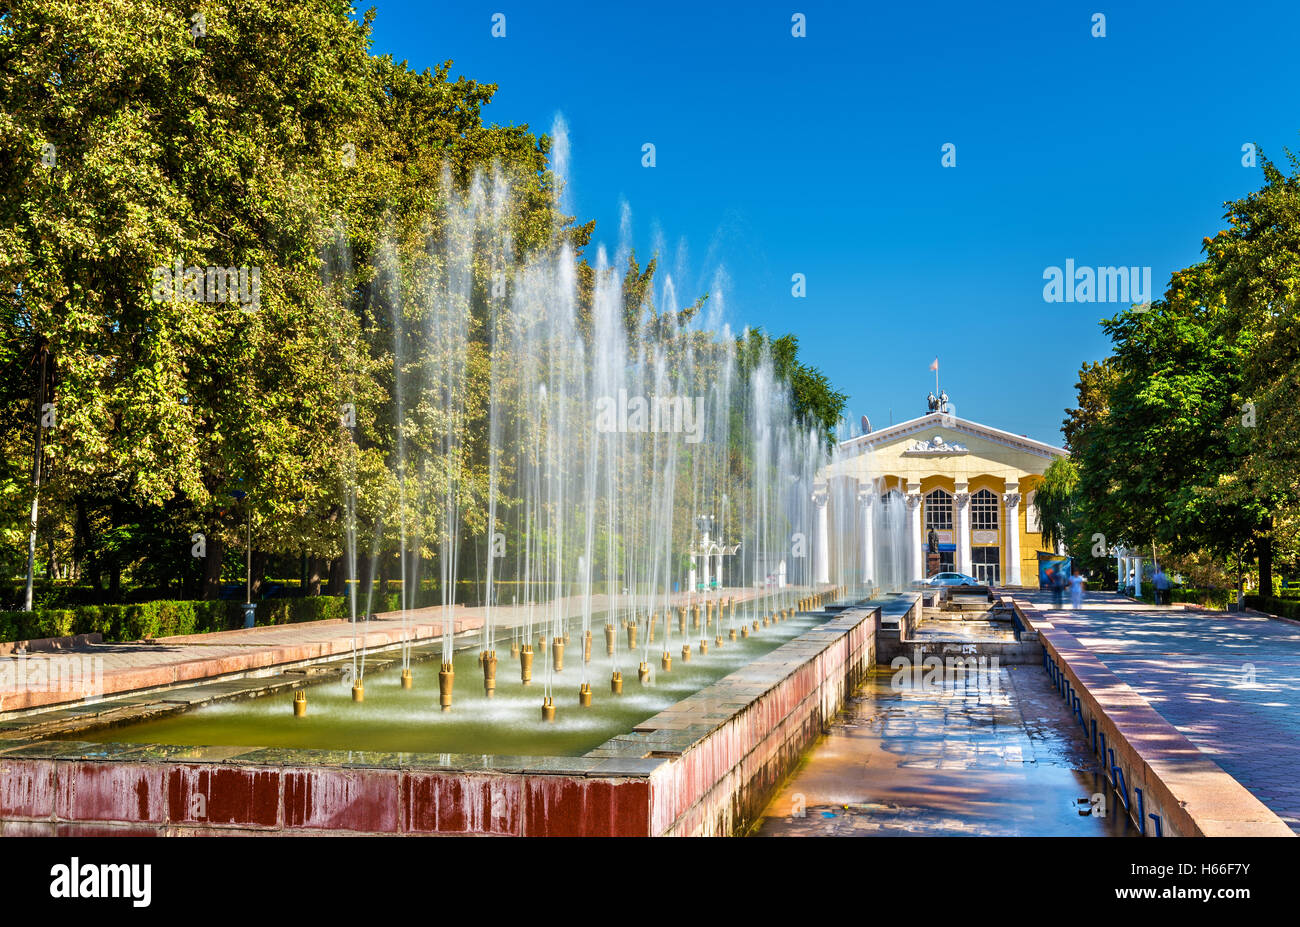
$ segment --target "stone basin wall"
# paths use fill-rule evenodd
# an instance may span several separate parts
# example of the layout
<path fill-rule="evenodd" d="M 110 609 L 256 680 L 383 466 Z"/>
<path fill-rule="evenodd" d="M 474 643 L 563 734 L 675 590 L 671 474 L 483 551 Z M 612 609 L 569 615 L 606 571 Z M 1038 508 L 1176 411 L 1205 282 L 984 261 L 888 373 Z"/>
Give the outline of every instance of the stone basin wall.
<path fill-rule="evenodd" d="M 771 793 L 874 663 L 880 608 L 872 606 L 845 611 L 582 757 L 518 757 L 93 743 L 43 740 L 11 729 L 0 743 L 0 835 L 263 835 L 358 834 L 552 836 L 641 836 L 738 833 L 758 815 Z"/>

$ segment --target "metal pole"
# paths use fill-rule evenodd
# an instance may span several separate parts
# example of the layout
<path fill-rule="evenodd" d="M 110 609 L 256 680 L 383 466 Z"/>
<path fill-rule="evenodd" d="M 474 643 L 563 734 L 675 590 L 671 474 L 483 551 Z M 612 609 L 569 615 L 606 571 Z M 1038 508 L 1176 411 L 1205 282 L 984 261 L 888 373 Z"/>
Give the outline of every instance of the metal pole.
<path fill-rule="evenodd" d="M 39 496 L 43 450 L 43 405 L 46 389 L 46 370 L 48 353 L 43 344 L 40 349 L 41 363 L 36 408 L 37 417 L 35 443 L 33 461 L 33 495 L 30 516 L 30 526 L 24 607 L 24 611 L 31 612 L 33 608 L 34 580 L 34 567 L 38 522 Z"/>

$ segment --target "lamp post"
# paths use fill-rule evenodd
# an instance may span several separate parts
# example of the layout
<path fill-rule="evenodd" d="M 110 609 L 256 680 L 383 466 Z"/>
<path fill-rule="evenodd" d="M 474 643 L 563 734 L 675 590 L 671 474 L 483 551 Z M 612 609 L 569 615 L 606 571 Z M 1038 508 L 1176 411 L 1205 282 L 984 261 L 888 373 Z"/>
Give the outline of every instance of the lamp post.
<path fill-rule="evenodd" d="M 700 552 L 703 558 L 703 591 L 707 593 L 710 583 L 710 556 L 709 552 L 710 534 L 713 519 L 713 515 L 700 515 L 696 517 L 697 528 L 701 534 Z"/>
<path fill-rule="evenodd" d="M 252 602 L 251 577 L 251 506 L 246 503 L 246 600 L 243 606 L 243 627 L 252 628 L 255 622 L 256 603 Z M 238 501 L 246 500 L 247 494 L 244 490 L 233 490 L 230 495 Z"/>

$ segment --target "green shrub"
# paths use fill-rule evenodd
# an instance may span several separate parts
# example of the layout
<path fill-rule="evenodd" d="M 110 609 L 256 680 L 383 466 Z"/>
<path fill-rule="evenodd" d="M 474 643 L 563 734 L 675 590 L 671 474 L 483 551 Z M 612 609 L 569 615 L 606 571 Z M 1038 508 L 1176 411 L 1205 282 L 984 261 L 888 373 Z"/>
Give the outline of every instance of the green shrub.
<path fill-rule="evenodd" d="M 1235 591 L 1228 589 L 1207 589 L 1188 587 L 1172 589 L 1170 601 L 1174 603 L 1183 602 L 1209 608 L 1226 609 L 1235 604 L 1236 598 Z"/>
<path fill-rule="evenodd" d="M 144 603 L 91 605 L 57 609 L 38 609 L 32 612 L 0 611 L 0 640 L 6 641 L 58 637 L 100 632 L 106 641 L 123 641 L 211 632 L 242 627 L 242 611 L 239 603 L 203 600 L 159 600 Z M 346 597 L 316 597 L 271 599 L 257 603 L 256 625 L 276 625 L 328 619 L 345 619 L 349 615 Z"/>
<path fill-rule="evenodd" d="M 265 600 L 257 604 L 256 619 L 257 625 L 278 625 L 310 621 L 348 618 L 350 614 L 346 597 L 318 596 L 311 596 L 300 598 L 281 598 Z"/>
<path fill-rule="evenodd" d="M 1248 595 L 1245 599 L 1245 604 L 1250 608 L 1267 613 L 1293 619 L 1300 620 L 1300 601 L 1295 600 Z"/>

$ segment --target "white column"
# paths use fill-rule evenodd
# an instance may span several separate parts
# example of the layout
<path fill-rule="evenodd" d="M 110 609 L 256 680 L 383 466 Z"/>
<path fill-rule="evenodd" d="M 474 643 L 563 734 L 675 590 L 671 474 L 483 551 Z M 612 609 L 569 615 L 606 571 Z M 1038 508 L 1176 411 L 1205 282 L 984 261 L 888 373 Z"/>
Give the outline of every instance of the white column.
<path fill-rule="evenodd" d="M 1021 586 L 1020 527 L 1019 505 L 1022 495 L 1018 492 L 1009 492 L 1004 494 L 1006 518 L 1006 530 L 1007 584 L 1014 586 Z"/>
<path fill-rule="evenodd" d="M 956 489 L 955 500 L 958 508 L 957 529 L 957 561 L 955 567 L 956 571 L 970 576 L 972 569 L 971 556 L 970 492 L 966 491 L 966 483 L 958 483 Z"/>
<path fill-rule="evenodd" d="M 1133 568 L 1135 572 L 1134 585 L 1134 597 L 1140 597 L 1142 592 L 1142 557 L 1135 557 Z"/>
<path fill-rule="evenodd" d="M 907 504 L 910 510 L 911 538 L 911 563 L 913 580 L 925 580 L 924 543 L 922 535 L 921 496 L 919 491 L 908 492 L 907 499 Z"/>
<path fill-rule="evenodd" d="M 827 503 L 829 495 L 825 492 L 814 493 L 813 500 L 816 507 L 816 534 L 814 550 L 814 582 L 818 584 L 829 584 L 830 580 L 829 561 L 829 532 Z"/>
<path fill-rule="evenodd" d="M 874 493 L 864 489 L 858 494 L 861 506 L 862 530 L 861 573 L 863 583 L 874 583 L 874 564 L 875 560 L 874 543 L 874 511 L 873 507 Z"/>
<path fill-rule="evenodd" d="M 704 533 L 702 546 L 703 574 L 702 580 L 705 590 L 708 590 L 710 585 L 710 557 L 708 553 L 709 541 L 708 533 Z"/>

